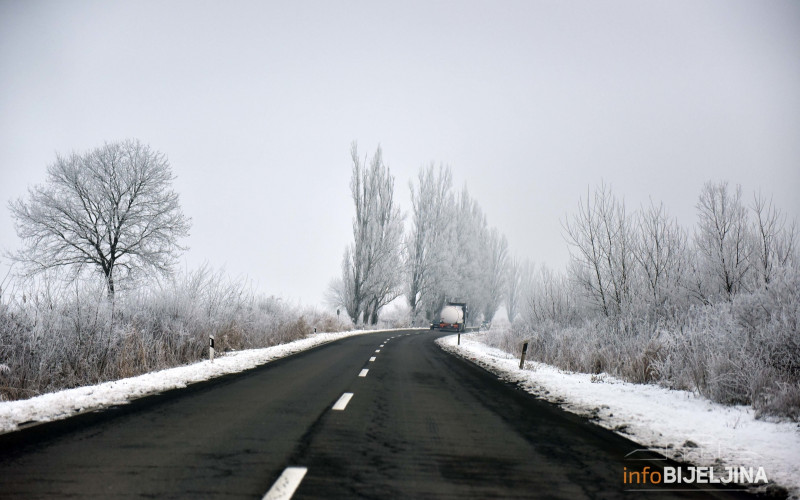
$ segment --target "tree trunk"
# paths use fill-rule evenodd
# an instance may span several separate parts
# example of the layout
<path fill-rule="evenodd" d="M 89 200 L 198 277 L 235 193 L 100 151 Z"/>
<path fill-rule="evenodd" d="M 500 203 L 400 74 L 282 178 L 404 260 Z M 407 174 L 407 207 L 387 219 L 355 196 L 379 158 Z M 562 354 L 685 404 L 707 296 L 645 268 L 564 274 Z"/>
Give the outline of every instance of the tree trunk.
<path fill-rule="evenodd" d="M 109 267 L 105 272 L 105 277 L 107 288 L 107 294 L 109 300 L 113 300 L 115 293 L 115 284 L 113 274 L 113 268 Z"/>

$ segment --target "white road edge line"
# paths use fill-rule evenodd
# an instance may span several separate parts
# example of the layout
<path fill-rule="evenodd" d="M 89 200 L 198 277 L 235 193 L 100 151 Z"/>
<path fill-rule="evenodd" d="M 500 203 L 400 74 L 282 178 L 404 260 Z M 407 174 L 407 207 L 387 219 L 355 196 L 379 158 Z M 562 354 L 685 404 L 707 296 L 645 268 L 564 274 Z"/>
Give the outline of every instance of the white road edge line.
<path fill-rule="evenodd" d="M 344 393 L 334 405 L 333 404 L 332 410 L 337 410 L 341 411 L 345 409 L 350 400 L 354 394 L 352 393 Z"/>
<path fill-rule="evenodd" d="M 262 500 L 290 500 L 306 474 L 308 469 L 305 467 L 287 467 L 269 490 L 264 496 Z"/>
<path fill-rule="evenodd" d="M 359 372 L 359 377 L 366 377 L 368 373 L 369 370 L 367 369 L 362 369 L 360 373 Z"/>
<path fill-rule="evenodd" d="M 376 357 L 372 356 L 374 357 L 370 357 L 369 361 L 372 362 L 374 362 L 376 359 Z"/>

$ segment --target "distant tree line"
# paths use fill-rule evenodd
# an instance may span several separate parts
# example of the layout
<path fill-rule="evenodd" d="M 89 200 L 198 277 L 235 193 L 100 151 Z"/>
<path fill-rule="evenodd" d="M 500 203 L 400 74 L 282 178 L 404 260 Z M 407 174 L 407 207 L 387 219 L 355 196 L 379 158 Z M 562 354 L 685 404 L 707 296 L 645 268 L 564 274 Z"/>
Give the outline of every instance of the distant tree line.
<path fill-rule="evenodd" d="M 472 321 L 492 320 L 503 304 L 512 327 L 490 331 L 486 341 L 516 354 L 523 339 L 531 343 L 530 358 L 571 370 L 595 373 L 608 372 L 630 381 L 694 390 L 719 403 L 753 404 L 759 415 L 777 415 L 800 420 L 800 261 L 797 224 L 760 192 L 745 200 L 741 187 L 722 182 L 706 182 L 697 198 L 697 223 L 691 230 L 680 225 L 662 203 L 652 202 L 633 211 L 604 184 L 587 190 L 574 212 L 563 220 L 563 234 L 570 248 L 570 264 L 562 272 L 510 254 L 506 238 L 487 223 L 486 215 L 465 188 L 455 191 L 450 168 L 426 164 L 410 184 L 411 209 L 404 218 L 393 196 L 394 180 L 379 148 L 372 157 L 360 157 L 353 144 L 351 191 L 355 207 L 352 242 L 345 250 L 341 276 L 331 284 L 330 302 L 343 306 L 354 324 L 375 324 L 382 307 L 403 295 L 411 322 L 432 321 L 448 299 L 468 302 Z"/>
<path fill-rule="evenodd" d="M 532 341 L 531 357 L 570 370 L 596 373 L 609 372 L 635 382 L 656 382 L 672 387 L 695 390 L 718 402 L 753 404 L 759 412 L 800 418 L 800 259 L 796 223 L 761 193 L 755 193 L 747 202 L 740 187 L 723 182 L 708 182 L 703 186 L 696 205 L 697 225 L 687 230 L 669 215 L 663 204 L 653 202 L 632 212 L 605 184 L 587 191 L 575 211 L 563 221 L 564 234 L 570 248 L 570 263 L 563 273 L 526 261 L 509 265 L 506 304 L 514 327 L 493 337 L 493 343 L 515 353 L 522 338 Z"/>
<path fill-rule="evenodd" d="M 780 275 L 798 268 L 797 225 L 762 194 L 756 192 L 749 205 L 745 204 L 740 186 L 732 187 L 726 182 L 707 182 L 702 190 L 696 204 L 698 223 L 692 233 L 680 226 L 663 205 L 654 202 L 631 213 L 606 185 L 600 185 L 581 200 L 575 213 L 566 218 L 563 225 L 571 256 L 566 275 L 561 276 L 542 267 L 537 273 L 530 264 L 525 271 L 512 270 L 510 279 L 526 283 L 527 312 L 534 321 L 551 320 L 564 322 L 596 314 L 606 318 L 645 315 L 653 321 L 674 319 L 679 312 L 691 307 L 732 301 L 741 293 L 753 293 L 768 286 Z"/>
<path fill-rule="evenodd" d="M 409 183 L 412 205 L 407 222 L 393 198 L 394 179 L 384 161 L 380 147 L 371 158 L 361 158 L 354 143 L 351 150 L 352 163 L 351 192 L 355 207 L 353 223 L 353 242 L 345 249 L 341 278 L 334 279 L 330 288 L 330 302 L 343 306 L 354 323 L 377 324 L 380 308 L 403 295 L 410 306 L 410 321 L 432 320 L 448 299 L 468 302 L 474 320 L 480 317 L 491 320 L 503 302 L 507 288 L 508 246 L 506 238 L 488 224 L 484 213 L 465 187 L 459 192 L 454 191 L 451 170 L 443 166 L 428 165 L 421 168 L 416 180 Z"/>

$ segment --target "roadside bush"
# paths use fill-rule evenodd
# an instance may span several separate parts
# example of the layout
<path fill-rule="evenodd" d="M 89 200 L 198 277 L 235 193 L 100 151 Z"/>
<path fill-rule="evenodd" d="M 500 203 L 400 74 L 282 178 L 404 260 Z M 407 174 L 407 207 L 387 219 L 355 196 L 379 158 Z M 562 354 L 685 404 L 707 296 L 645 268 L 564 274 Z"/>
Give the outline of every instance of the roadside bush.
<path fill-rule="evenodd" d="M 568 325 L 547 321 L 536 324 L 518 322 L 506 329 L 493 329 L 485 340 L 491 345 L 517 355 L 524 340 L 530 338 L 529 359 L 551 364 L 566 370 L 589 373 L 606 372 L 628 381 L 638 383 L 657 383 L 670 388 L 692 390 L 714 401 L 725 404 L 751 404 L 759 415 L 800 419 L 800 280 L 800 271 L 789 269 L 767 286 L 750 293 L 740 293 L 733 301 L 690 307 L 681 314 L 654 323 L 645 315 L 618 321 L 603 319 Z"/>
<path fill-rule="evenodd" d="M 0 304 L 0 400 L 21 399 L 47 392 L 131 376 L 201 360 L 208 356 L 208 336 L 214 334 L 217 353 L 248 348 L 266 347 L 306 337 L 314 331 L 339 331 L 352 328 L 349 322 L 341 322 L 332 314 L 288 304 L 277 298 L 256 296 L 248 287 L 204 268 L 148 289 L 119 292 L 111 303 L 104 287 L 91 283 L 65 285 L 56 281 L 44 281 L 29 289 L 18 299 L 9 299 L 7 295 Z"/>

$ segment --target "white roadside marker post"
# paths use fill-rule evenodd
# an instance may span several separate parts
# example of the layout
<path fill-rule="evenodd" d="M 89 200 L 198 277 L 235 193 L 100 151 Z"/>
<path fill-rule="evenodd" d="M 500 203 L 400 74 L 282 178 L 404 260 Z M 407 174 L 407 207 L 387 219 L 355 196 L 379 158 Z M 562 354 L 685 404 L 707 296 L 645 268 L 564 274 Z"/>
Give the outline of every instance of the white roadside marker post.
<path fill-rule="evenodd" d="M 210 362 L 212 362 L 213 364 L 215 351 L 214 346 L 214 335 L 210 335 L 209 338 L 209 356 Z"/>

